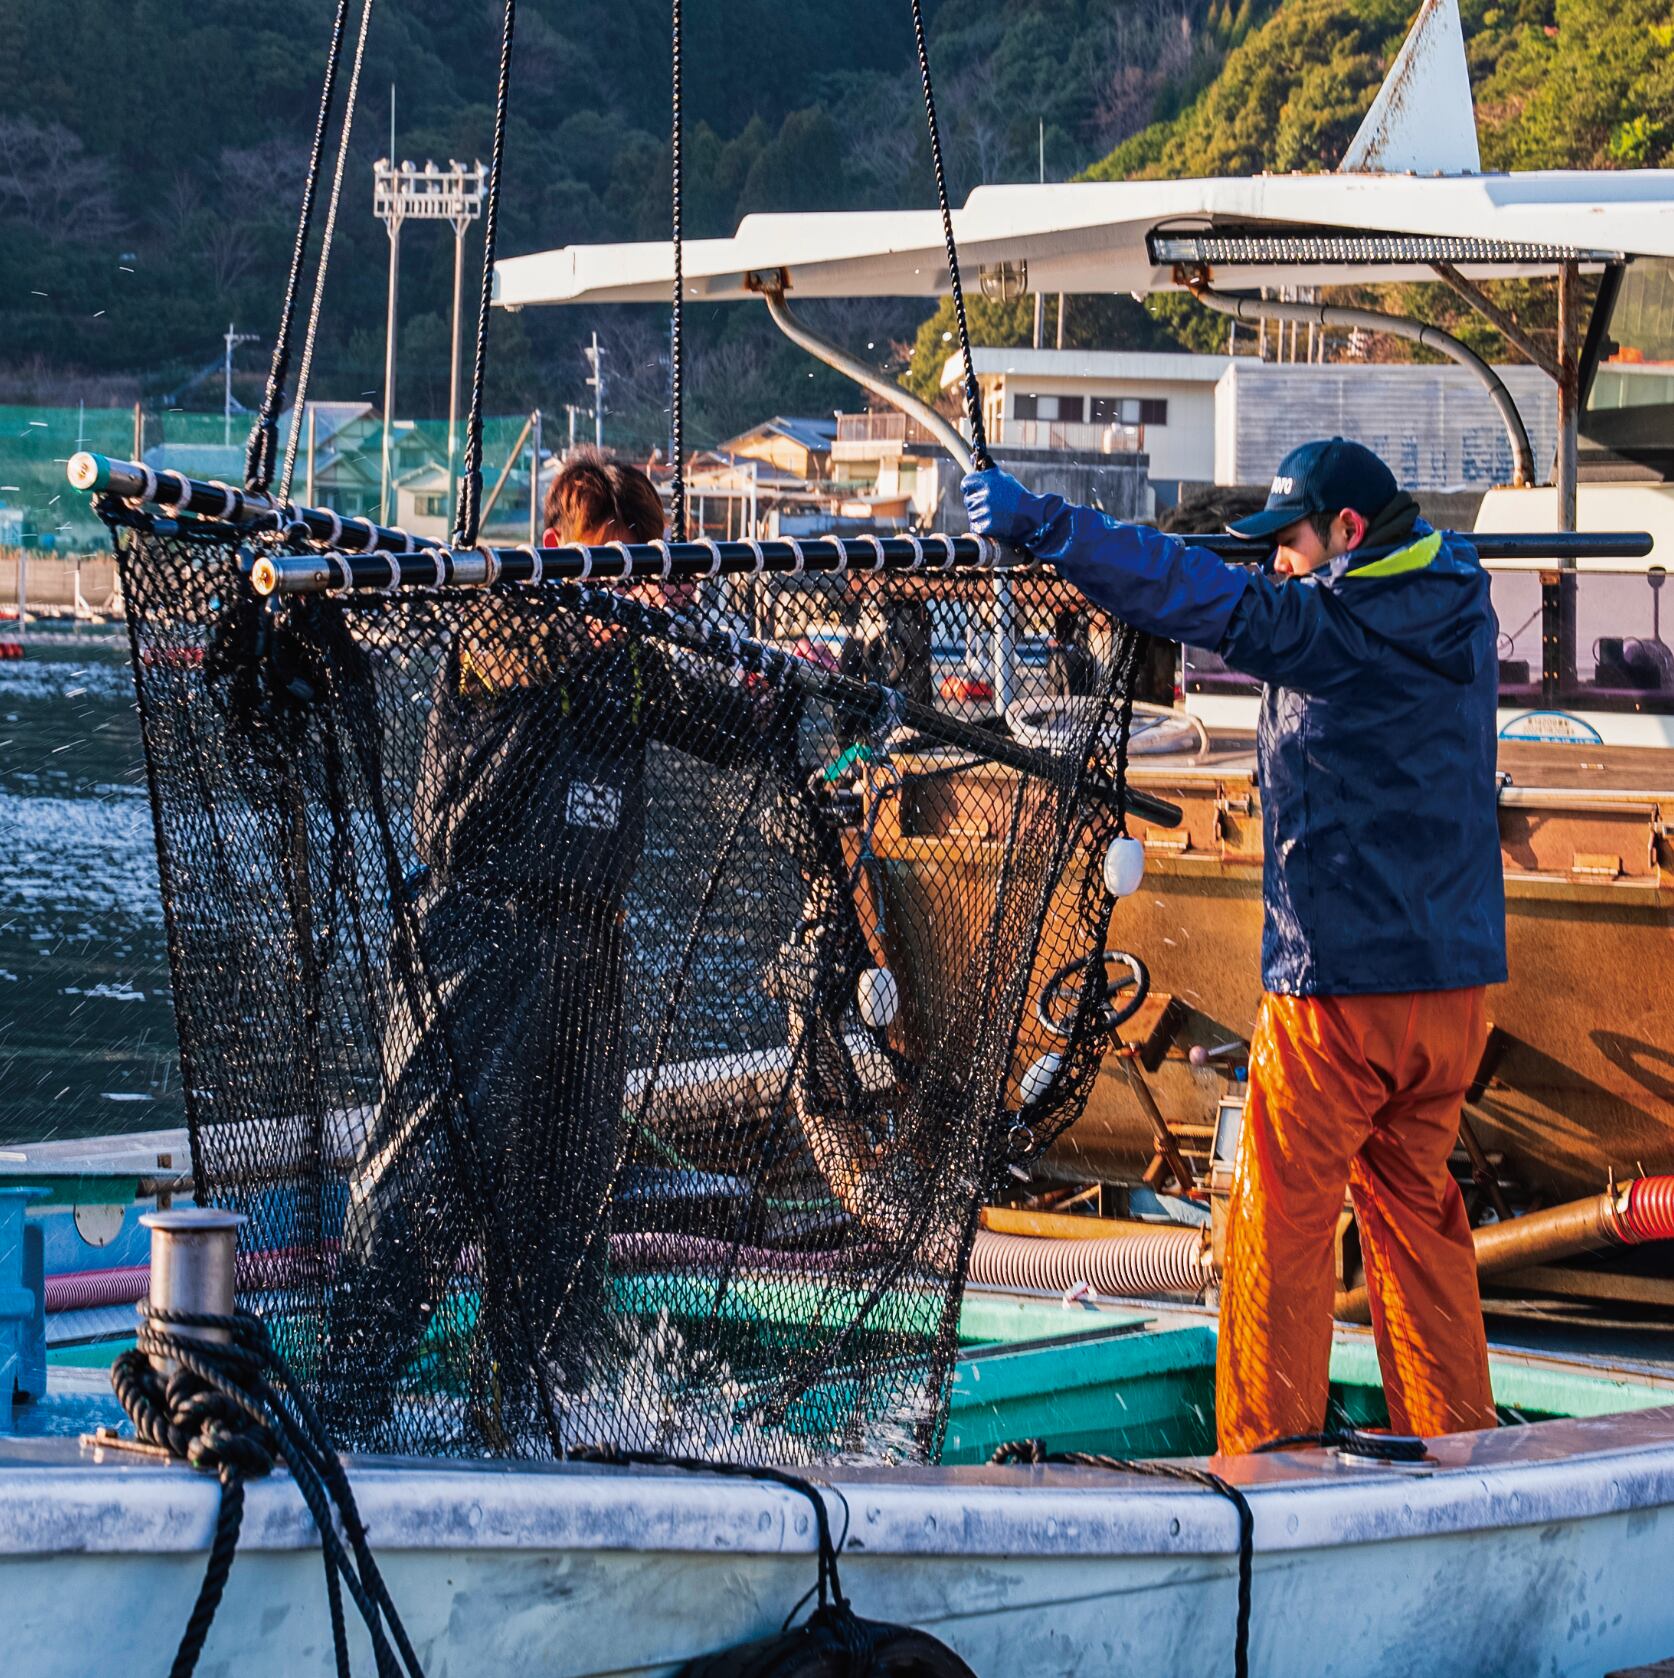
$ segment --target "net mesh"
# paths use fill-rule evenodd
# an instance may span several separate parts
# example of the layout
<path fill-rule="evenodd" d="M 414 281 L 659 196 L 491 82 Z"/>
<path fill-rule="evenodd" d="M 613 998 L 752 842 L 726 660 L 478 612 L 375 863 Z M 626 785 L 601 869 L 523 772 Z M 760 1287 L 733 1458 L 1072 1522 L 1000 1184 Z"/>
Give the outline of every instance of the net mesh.
<path fill-rule="evenodd" d="M 198 1195 L 241 1212 L 240 1297 L 265 1316 L 344 1446 L 408 1453 L 556 1456 L 584 1443 L 760 1463 L 934 1455 L 943 1422 L 965 1262 L 982 1200 L 1080 1112 L 1102 1047 L 1103 984 L 1084 983 L 1109 921 L 1098 862 L 1119 818 L 1105 775 L 1133 657 L 1128 638 L 1047 577 L 970 575 L 716 579 L 663 600 L 687 622 L 749 635 L 971 721 L 994 717 L 994 671 L 1013 686 L 1009 716 L 1041 748 L 1040 773 L 1023 774 L 903 732 L 880 686 L 867 706 L 812 699 L 797 683 L 601 614 L 569 589 L 523 586 L 257 599 L 235 543 L 126 515 L 118 536 L 159 844 Z"/>

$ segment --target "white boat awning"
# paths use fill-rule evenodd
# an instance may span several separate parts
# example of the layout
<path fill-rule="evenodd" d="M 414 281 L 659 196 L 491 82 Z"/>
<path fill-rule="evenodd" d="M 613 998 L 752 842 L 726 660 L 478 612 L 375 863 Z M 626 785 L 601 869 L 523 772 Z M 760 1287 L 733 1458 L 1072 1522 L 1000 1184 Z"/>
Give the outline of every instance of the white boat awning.
<path fill-rule="evenodd" d="M 978 188 L 953 218 L 971 292 L 987 275 L 1014 288 L 1081 293 L 1167 290 L 1192 234 L 1214 233 L 1218 242 L 1202 248 L 1218 284 L 1234 290 L 1285 284 L 1343 284 L 1433 277 L 1436 259 L 1484 276 L 1551 271 L 1570 252 L 1590 261 L 1639 256 L 1674 257 L 1674 170 L 1652 171 L 1549 171 L 1494 175 L 1294 174 L 1219 179 L 1007 185 Z M 751 295 L 750 276 L 784 274 L 793 297 L 935 296 L 948 289 L 939 216 L 927 211 L 753 214 L 730 239 L 691 241 L 683 249 L 688 298 L 714 302 Z M 502 305 L 661 302 L 672 284 L 672 251 L 666 242 L 567 247 L 505 259 L 496 264 L 495 299 Z M 1151 236 L 1187 240 L 1159 248 Z"/>

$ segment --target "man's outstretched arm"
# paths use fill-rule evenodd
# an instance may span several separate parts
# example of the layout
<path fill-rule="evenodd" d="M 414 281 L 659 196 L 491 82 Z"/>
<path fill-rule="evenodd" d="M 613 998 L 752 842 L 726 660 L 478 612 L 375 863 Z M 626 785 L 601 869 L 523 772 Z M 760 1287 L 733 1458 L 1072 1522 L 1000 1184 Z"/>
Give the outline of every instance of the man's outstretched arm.
<path fill-rule="evenodd" d="M 1118 521 L 1092 508 L 1070 505 L 1056 495 L 1036 496 L 1008 474 L 994 470 L 966 476 L 963 488 L 972 531 L 1021 544 L 1038 559 L 1048 562 L 1089 600 L 1149 634 L 1208 648 L 1218 647 L 1237 608 L 1252 583 L 1251 572 L 1151 528 Z"/>
<path fill-rule="evenodd" d="M 1017 543 L 1053 567 L 1088 599 L 1143 631 L 1220 653 L 1234 669 L 1260 680 L 1312 691 L 1327 687 L 1363 666 L 1369 654 L 1365 636 L 1351 614 L 1338 607 L 1324 590 L 1278 585 L 1268 576 L 1148 527 L 1120 521 L 1091 508 L 1070 505 L 1055 495 L 1036 496 L 1010 475 L 993 469 L 964 478 L 964 495 L 973 531 Z"/>

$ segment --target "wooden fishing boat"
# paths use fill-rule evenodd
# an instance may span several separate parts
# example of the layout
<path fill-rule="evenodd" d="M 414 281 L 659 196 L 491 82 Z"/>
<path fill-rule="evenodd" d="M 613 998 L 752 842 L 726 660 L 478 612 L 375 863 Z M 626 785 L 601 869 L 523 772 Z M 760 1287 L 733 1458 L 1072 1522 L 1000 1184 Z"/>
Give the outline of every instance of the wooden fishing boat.
<path fill-rule="evenodd" d="M 861 1615 L 929 1630 L 979 1672 L 1232 1671 L 1240 1522 L 1231 1502 L 1193 1486 L 1095 1467 L 988 1465 L 1002 1442 L 1041 1437 L 1052 1449 L 1203 1460 L 1212 1412 L 1214 1320 L 1202 1311 L 1118 1301 L 1076 1302 L 971 1287 L 965 1295 L 948 1427 L 938 1467 L 849 1466 L 818 1471 L 849 1597 Z M 1494 1674 L 1531 1669 L 1579 1678 L 1664 1657 L 1674 1646 L 1674 1607 L 1660 1588 L 1663 1547 L 1674 1520 L 1674 1377 L 1661 1369 L 1496 1350 L 1495 1391 L 1510 1426 L 1431 1442 L 1421 1462 L 1394 1466 L 1324 1447 L 1212 1464 L 1247 1500 L 1254 1517 L 1250 1670 L 1275 1674 Z M 671 1673 L 695 1656 L 775 1633 L 814 1579 L 815 1533 L 807 1501 L 785 1487 L 674 1469 L 367 1459 L 351 1461 L 351 1482 L 386 1579 L 427 1672 L 493 1668 L 509 1678 Z M 0 1437 L 0 1573 L 11 1671 L 37 1678 L 77 1676 L 118 1646 L 148 1670 L 171 1652 L 198 1588 L 219 1505 L 214 1478 L 85 1438 L 119 1417 L 102 1370 L 55 1361 L 45 1396 L 19 1407 L 14 1432 Z M 313 1522 L 292 1481 L 282 1475 L 250 1484 L 239 1556 L 204 1653 L 205 1669 L 296 1676 L 333 1671 Z M 1373 1423 L 1382 1411 L 1369 1335 L 1343 1329 L 1332 1359 L 1338 1418 Z"/>

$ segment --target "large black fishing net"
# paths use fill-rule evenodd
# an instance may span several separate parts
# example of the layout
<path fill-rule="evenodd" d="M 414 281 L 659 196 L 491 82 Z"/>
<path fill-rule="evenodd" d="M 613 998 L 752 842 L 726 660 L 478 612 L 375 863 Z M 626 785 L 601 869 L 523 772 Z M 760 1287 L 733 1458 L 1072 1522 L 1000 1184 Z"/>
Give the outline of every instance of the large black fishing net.
<path fill-rule="evenodd" d="M 551 584 L 258 598 L 236 537 L 128 515 L 117 533 L 152 788 L 198 1197 L 241 1211 L 241 1299 L 264 1315 L 343 1445 L 395 1452 L 552 1456 L 590 1443 L 755 1462 L 933 1454 L 942 1425 L 964 1267 L 980 1204 L 1080 1111 L 1103 1043 L 1104 845 L 1114 833 L 1128 639 L 1046 576 L 719 577 L 649 613 Z M 969 722 L 1007 713 L 1039 751 L 1039 773 L 1021 773 L 900 729 L 901 706 L 879 686 Z M 874 703 L 833 705 L 727 653 L 746 635 L 867 682 Z M 1040 1017 L 1046 978 L 1070 971 Z"/>

